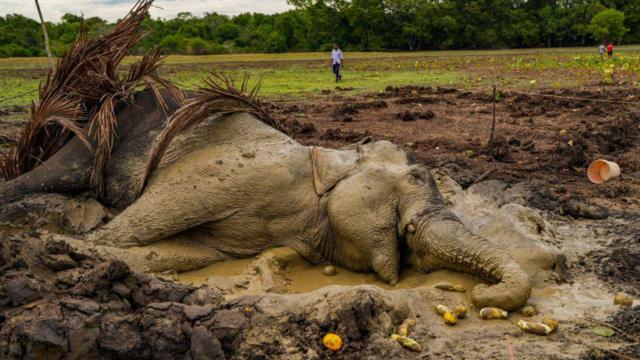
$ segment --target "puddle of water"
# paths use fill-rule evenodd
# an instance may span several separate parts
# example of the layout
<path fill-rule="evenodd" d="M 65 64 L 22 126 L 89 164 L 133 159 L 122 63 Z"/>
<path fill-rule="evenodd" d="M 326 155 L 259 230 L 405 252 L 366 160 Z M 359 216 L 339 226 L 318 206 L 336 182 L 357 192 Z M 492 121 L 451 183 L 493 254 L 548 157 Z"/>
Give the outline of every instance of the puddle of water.
<path fill-rule="evenodd" d="M 245 259 L 234 259 L 216 263 L 201 269 L 180 273 L 178 275 L 178 281 L 186 284 L 191 283 L 195 285 L 201 285 L 207 283 L 207 279 L 212 276 L 230 277 L 242 275 L 250 264 L 256 259 L 252 258 L 247 258 Z"/>
<path fill-rule="evenodd" d="M 427 274 L 420 273 L 412 269 L 405 269 L 401 274 L 399 282 L 396 286 L 392 286 L 380 280 L 372 273 L 360 273 L 337 267 L 337 274 L 333 276 L 327 276 L 323 274 L 324 265 L 313 265 L 304 259 L 293 250 L 288 248 L 279 248 L 270 250 L 283 265 L 287 273 L 288 285 L 285 292 L 292 293 L 299 293 L 310 292 L 329 285 L 375 285 L 388 290 L 423 287 L 445 281 L 465 286 L 469 290 L 481 281 L 471 276 L 456 272 L 444 270 L 437 271 Z M 178 281 L 198 285 L 206 283 L 209 277 L 230 277 L 243 275 L 254 258 L 230 260 L 214 264 L 199 270 L 182 273 L 178 275 Z"/>

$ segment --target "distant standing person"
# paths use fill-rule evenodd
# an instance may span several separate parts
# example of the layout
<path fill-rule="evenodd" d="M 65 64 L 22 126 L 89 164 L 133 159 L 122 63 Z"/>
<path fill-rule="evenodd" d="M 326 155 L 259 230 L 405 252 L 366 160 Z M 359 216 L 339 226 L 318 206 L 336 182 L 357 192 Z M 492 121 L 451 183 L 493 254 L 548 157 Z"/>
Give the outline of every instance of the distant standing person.
<path fill-rule="evenodd" d="M 607 51 L 608 57 L 612 57 L 613 55 L 613 51 L 614 47 L 613 47 L 612 43 L 609 43 L 607 47 Z"/>
<path fill-rule="evenodd" d="M 599 49 L 599 53 L 601 57 L 601 59 L 602 61 L 606 50 L 605 44 L 604 46 L 603 42 L 601 45 L 600 43 Z"/>
<path fill-rule="evenodd" d="M 336 82 L 340 82 L 342 80 L 342 76 L 340 73 L 341 68 L 343 64 L 343 54 L 338 45 L 334 43 L 334 47 L 331 54 L 332 66 L 333 73 L 335 74 L 336 78 Z"/>

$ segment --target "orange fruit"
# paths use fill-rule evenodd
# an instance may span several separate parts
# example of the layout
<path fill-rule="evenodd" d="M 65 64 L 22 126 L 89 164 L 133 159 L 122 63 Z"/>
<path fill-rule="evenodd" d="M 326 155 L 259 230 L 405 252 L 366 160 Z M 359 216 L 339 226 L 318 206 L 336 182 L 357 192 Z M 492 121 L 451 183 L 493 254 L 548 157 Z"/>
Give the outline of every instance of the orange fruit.
<path fill-rule="evenodd" d="M 322 342 L 324 346 L 330 350 L 335 352 L 339 351 L 342 347 L 343 345 L 343 341 L 339 335 L 332 333 L 327 333 L 323 338 Z"/>

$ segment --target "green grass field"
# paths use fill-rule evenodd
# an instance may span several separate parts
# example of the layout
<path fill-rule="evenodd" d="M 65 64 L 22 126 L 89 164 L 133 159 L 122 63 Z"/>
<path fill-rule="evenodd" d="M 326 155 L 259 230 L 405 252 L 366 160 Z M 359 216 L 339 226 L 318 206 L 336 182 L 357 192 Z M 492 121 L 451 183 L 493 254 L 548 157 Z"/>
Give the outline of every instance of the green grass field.
<path fill-rule="evenodd" d="M 344 82 L 338 85 L 356 93 L 380 91 L 390 85 L 454 86 L 468 88 L 488 87 L 494 83 L 503 88 L 533 88 L 568 87 L 611 81 L 635 83 L 640 70 L 640 45 L 618 47 L 614 59 L 601 61 L 595 47 L 579 48 L 473 51 L 393 52 L 345 53 Z M 262 95 L 269 99 L 276 100 L 318 96 L 324 90 L 333 90 L 335 86 L 326 53 L 291 53 L 287 54 L 243 54 L 204 56 L 170 56 L 165 59 L 161 74 L 185 88 L 192 89 L 199 87 L 210 71 L 230 72 L 236 77 L 248 71 L 254 81 L 263 80 Z M 0 108 L 28 105 L 38 95 L 34 92 L 47 73 L 47 58 L 6 58 L 0 60 Z M 126 58 L 124 64 L 134 62 L 136 58 Z"/>

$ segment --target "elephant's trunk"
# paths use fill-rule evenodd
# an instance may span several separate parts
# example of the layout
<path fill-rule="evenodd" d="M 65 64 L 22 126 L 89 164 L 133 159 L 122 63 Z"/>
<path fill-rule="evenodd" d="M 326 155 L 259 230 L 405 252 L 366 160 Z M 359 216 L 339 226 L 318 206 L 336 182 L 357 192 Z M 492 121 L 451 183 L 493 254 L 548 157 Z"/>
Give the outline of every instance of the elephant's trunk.
<path fill-rule="evenodd" d="M 528 275 L 519 265 L 516 261 L 503 250 L 488 240 L 475 235 L 465 228 L 457 218 L 452 216 L 444 220 L 432 220 L 423 222 L 414 236 L 410 237 L 410 247 L 420 249 L 418 252 L 423 259 L 418 260 L 424 266 L 432 269 L 442 267 L 473 274 L 494 284 L 489 286 L 482 284 L 475 287 L 472 292 L 472 299 L 475 306 L 479 308 L 490 306 L 498 307 L 507 310 L 513 310 L 525 304 L 531 294 L 531 286 Z"/>

